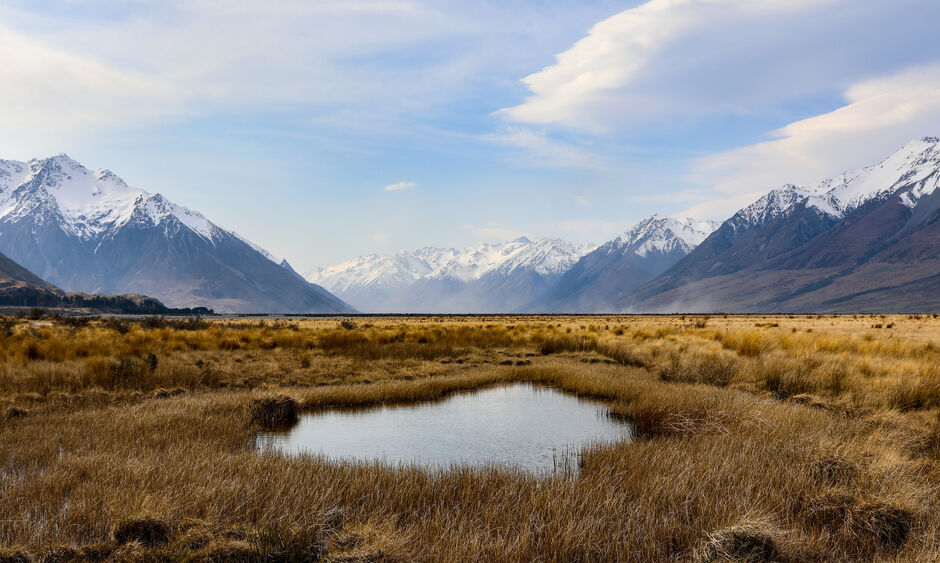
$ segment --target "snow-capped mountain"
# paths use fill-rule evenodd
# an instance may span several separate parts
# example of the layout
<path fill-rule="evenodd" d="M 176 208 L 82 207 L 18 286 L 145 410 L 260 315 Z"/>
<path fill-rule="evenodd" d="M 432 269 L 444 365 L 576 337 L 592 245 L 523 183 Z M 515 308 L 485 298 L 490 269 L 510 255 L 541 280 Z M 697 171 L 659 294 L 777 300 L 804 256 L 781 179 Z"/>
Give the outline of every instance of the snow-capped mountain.
<path fill-rule="evenodd" d="M 329 289 L 361 310 L 377 312 L 480 312 L 513 310 L 550 285 L 591 248 L 556 239 L 530 240 L 523 237 L 504 243 L 487 243 L 461 250 L 426 247 L 411 252 L 403 251 L 389 255 L 370 255 L 346 262 L 308 272 L 306 278 Z"/>
<path fill-rule="evenodd" d="M 908 142 L 898 151 L 876 165 L 844 173 L 833 178 L 829 178 L 810 186 L 797 186 L 789 184 L 770 192 L 754 203 L 741 210 L 730 220 L 736 229 L 749 229 L 764 223 L 784 213 L 795 205 L 801 204 L 837 219 L 841 218 L 871 200 L 892 194 L 901 188 L 911 186 L 904 192 L 901 202 L 912 209 L 922 197 L 932 194 L 940 181 L 936 172 L 940 164 L 940 138 L 927 137 Z"/>
<path fill-rule="evenodd" d="M 926 307 L 940 308 L 940 155 L 940 138 L 927 137 L 909 142 L 879 164 L 836 176 L 809 186 L 786 185 L 771 192 L 732 216 L 697 248 L 660 277 L 614 302 L 614 309 L 643 310 L 718 310 L 737 311 L 800 310 L 922 310 Z"/>
<path fill-rule="evenodd" d="M 628 231 L 584 256 L 568 270 L 548 294 L 529 306 L 534 310 L 577 312 L 590 312 L 604 309 L 613 295 L 617 295 L 651 280 L 688 254 L 712 233 L 719 225 L 714 222 L 653 215 L 639 222 Z"/>
<path fill-rule="evenodd" d="M 143 293 L 157 298 L 171 306 L 203 306 L 229 312 L 332 312 L 349 310 L 348 306 L 324 290 L 306 282 L 274 261 L 274 257 L 232 232 L 222 229 L 199 213 L 176 204 L 161 196 L 131 187 L 109 170 L 90 170 L 63 154 L 53 157 L 25 162 L 0 160 L 0 250 L 45 280 L 69 291 L 83 291 L 91 293 Z"/>

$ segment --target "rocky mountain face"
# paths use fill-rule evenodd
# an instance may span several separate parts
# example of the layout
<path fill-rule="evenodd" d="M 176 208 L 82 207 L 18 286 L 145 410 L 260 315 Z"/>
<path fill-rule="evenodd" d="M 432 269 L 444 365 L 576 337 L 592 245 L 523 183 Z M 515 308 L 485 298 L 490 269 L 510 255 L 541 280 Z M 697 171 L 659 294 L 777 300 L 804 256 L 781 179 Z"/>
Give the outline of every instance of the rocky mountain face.
<path fill-rule="evenodd" d="M 308 272 L 307 279 L 325 287 L 361 310 L 375 312 L 505 312 L 518 310 L 550 289 L 564 273 L 590 248 L 564 241 L 551 239 L 532 241 L 524 237 L 504 243 L 480 245 L 462 250 L 427 247 L 411 252 L 400 252 L 390 255 L 369 255 L 344 263 Z"/>
<path fill-rule="evenodd" d="M 862 311 L 940 311 L 940 151 L 940 139 L 928 137 L 911 142 L 877 165 L 850 172 L 806 187 L 788 185 L 773 191 L 724 222 L 708 239 L 659 277 L 612 302 L 612 310 L 643 311 L 715 311 L 742 312 L 773 311 L 851 312 Z"/>
<path fill-rule="evenodd" d="M 26 162 L 0 161 L 0 251 L 40 277 L 70 292 L 148 294 L 173 307 L 207 307 L 223 312 L 348 312 L 352 308 L 322 288 L 309 283 L 234 233 L 218 227 L 201 214 L 177 205 L 162 196 L 131 187 L 109 170 L 89 170 L 64 154 L 50 158 Z"/>
<path fill-rule="evenodd" d="M 626 232 L 585 255 L 566 272 L 543 299 L 531 303 L 527 308 L 536 311 L 567 312 L 593 312 L 609 310 L 611 300 L 653 279 L 691 252 L 717 228 L 719 224 L 708 221 L 699 221 L 654 215 L 645 219 Z"/>

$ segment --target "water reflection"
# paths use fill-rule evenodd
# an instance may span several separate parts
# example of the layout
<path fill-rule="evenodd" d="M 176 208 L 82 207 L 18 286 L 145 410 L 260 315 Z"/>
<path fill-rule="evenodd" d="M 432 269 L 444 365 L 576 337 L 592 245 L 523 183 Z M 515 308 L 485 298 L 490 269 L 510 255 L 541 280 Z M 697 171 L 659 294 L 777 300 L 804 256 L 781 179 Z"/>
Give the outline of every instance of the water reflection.
<path fill-rule="evenodd" d="M 487 466 L 492 465 L 510 466 L 536 472 L 577 472 L 579 457 L 582 449 L 593 444 L 630 440 L 633 432 L 629 425 L 610 417 L 607 407 L 602 403 L 583 399 L 549 388 L 519 384 L 454 395 L 442 401 L 358 410 L 329 410 L 305 415 L 289 432 L 258 435 L 258 448 L 291 454 L 322 456 L 332 460 L 381 461 L 392 464 L 415 464 L 445 470 L 453 465 Z"/>

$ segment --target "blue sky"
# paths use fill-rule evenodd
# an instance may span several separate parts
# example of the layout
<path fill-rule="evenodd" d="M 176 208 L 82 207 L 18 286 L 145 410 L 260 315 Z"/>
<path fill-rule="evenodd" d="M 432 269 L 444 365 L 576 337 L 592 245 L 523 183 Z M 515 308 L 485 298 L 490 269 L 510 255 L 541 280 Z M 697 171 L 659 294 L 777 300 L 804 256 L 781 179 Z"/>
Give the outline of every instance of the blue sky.
<path fill-rule="evenodd" d="M 940 134 L 940 5 L 934 0 L 654 0 L 643 2 L 350 0 L 346 1 L 96 0 L 0 1 L 0 157 L 24 159 L 65 152 L 92 168 L 109 167 L 134 186 L 161 193 L 289 259 L 300 271 L 370 253 L 428 246 L 462 246 L 523 235 L 602 243 L 653 212 L 723 219 L 764 192 L 786 182 L 803 183 L 877 161 L 913 137 Z"/>

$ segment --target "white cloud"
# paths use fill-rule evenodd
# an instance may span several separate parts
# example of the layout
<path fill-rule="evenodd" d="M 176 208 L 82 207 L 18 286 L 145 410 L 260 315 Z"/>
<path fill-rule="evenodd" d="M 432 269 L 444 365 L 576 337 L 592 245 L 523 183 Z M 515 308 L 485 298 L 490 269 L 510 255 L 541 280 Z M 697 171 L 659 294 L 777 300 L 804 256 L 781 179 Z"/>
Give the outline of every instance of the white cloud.
<path fill-rule="evenodd" d="M 36 155 L 23 152 L 23 148 L 55 136 L 64 137 L 56 141 L 64 144 L 66 138 L 90 127 L 105 131 L 119 127 L 126 127 L 128 123 L 149 124 L 185 111 L 181 98 L 173 88 L 159 79 L 141 72 L 119 69 L 89 57 L 83 57 L 52 48 L 4 28 L 0 28 L 0 118 L 3 125 L 0 146 L 3 155 L 25 158 Z"/>
<path fill-rule="evenodd" d="M 382 244 L 386 244 L 389 240 L 389 235 L 384 233 L 377 233 L 372 235 L 374 240 L 378 243 Z"/>
<path fill-rule="evenodd" d="M 907 142 L 918 137 L 940 135 L 940 65 L 908 69 L 899 73 L 862 82 L 852 86 L 845 92 L 846 105 L 830 112 L 791 123 L 772 133 L 774 139 L 701 158 L 695 165 L 691 181 L 712 187 L 712 199 L 687 211 L 698 217 L 730 213 L 762 194 L 785 183 L 806 184 L 839 174 L 844 171 L 875 164 Z"/>
<path fill-rule="evenodd" d="M 676 119 L 709 115 L 750 115 L 849 86 L 874 72 L 888 72 L 900 62 L 924 61 L 928 58 L 921 38 L 928 21 L 934 21 L 939 11 L 935 2 L 920 0 L 899 0 L 889 3 L 860 0 L 652 0 L 596 23 L 585 36 L 555 58 L 554 63 L 522 79 L 531 94 L 521 104 L 497 112 L 507 121 L 541 125 L 555 124 L 596 132 L 616 132 L 662 122 L 674 125 Z"/>
<path fill-rule="evenodd" d="M 414 182 L 406 182 L 402 181 L 397 183 L 388 185 L 384 187 L 384 191 L 397 191 L 414 188 L 418 187 L 418 184 Z"/>
<path fill-rule="evenodd" d="M 480 91 L 511 87 L 510 79 L 522 73 L 575 21 L 598 18 L 599 6 L 569 6 L 547 7 L 525 3 L 509 6 L 494 1 L 467 5 L 456 0 L 277 0 L 262 2 L 212 0 L 84 0 L 65 10 L 49 10 L 27 3 L 0 3 L 0 150 L 17 145 L 20 157 L 55 152 L 86 141 L 100 139 L 117 129 L 132 130 L 168 119 L 226 116 L 277 118 L 288 115 L 297 128 L 316 128 L 333 119 L 332 127 L 344 130 L 351 120 L 394 135 L 417 130 L 414 124 L 457 100 L 480 99 Z M 530 26 L 516 25 L 523 18 Z"/>

